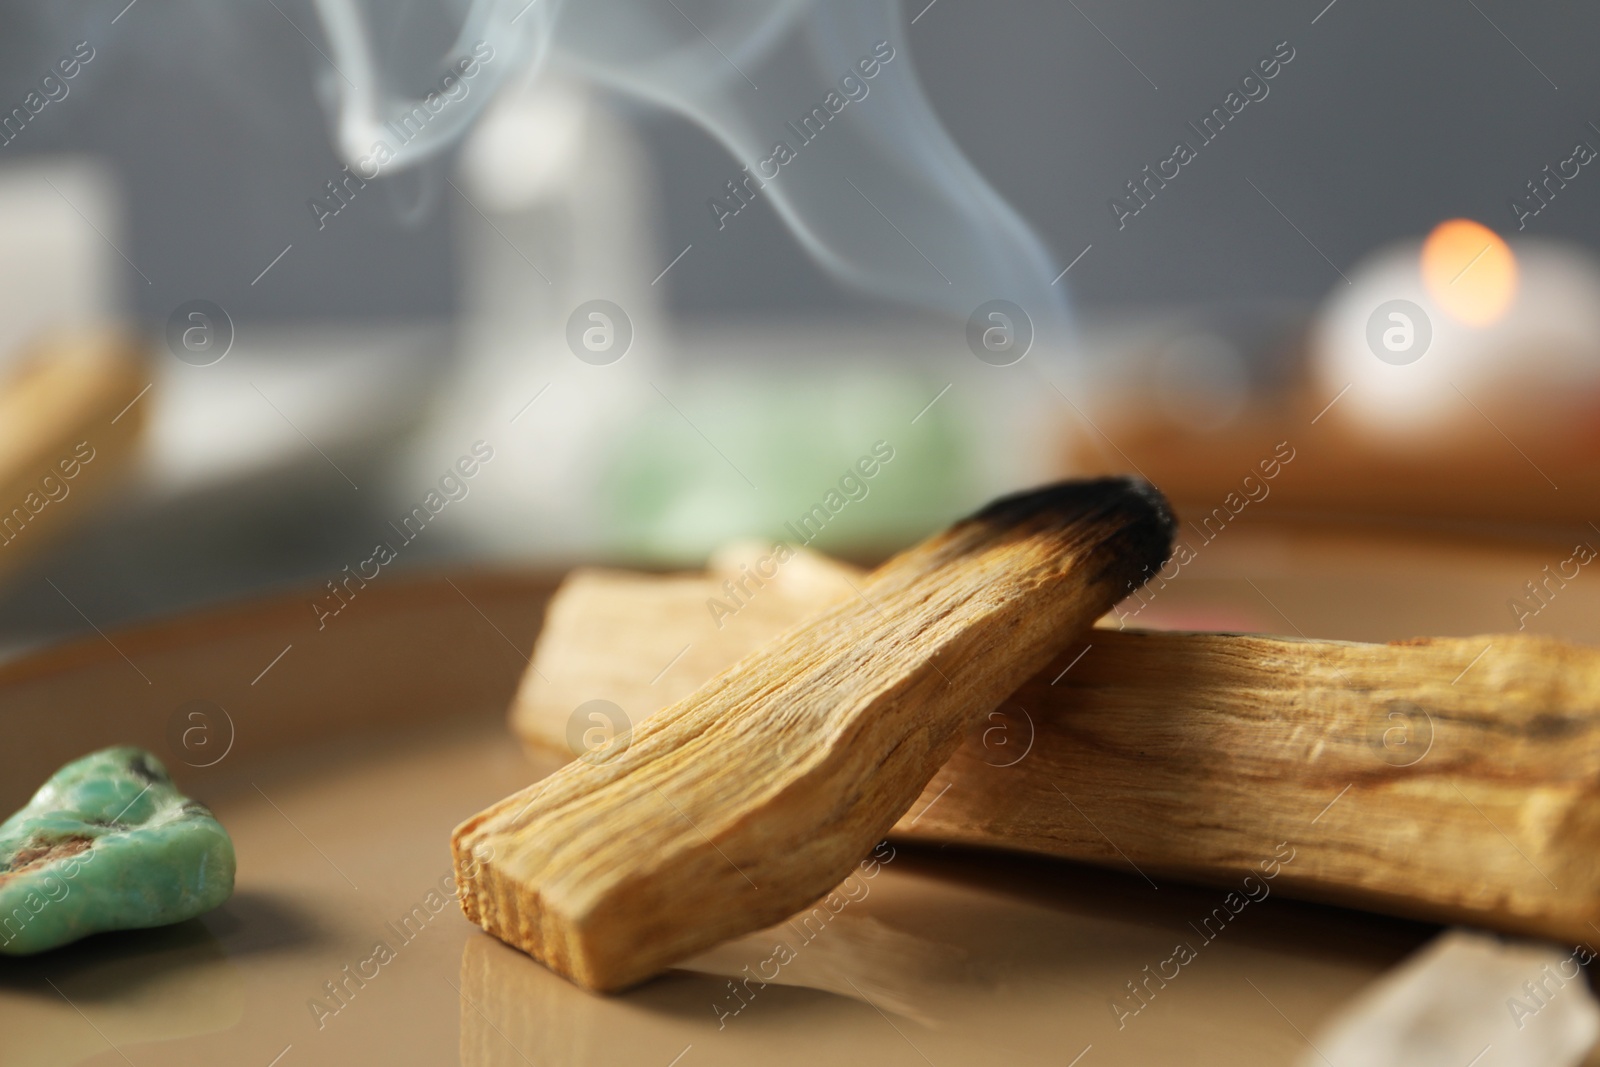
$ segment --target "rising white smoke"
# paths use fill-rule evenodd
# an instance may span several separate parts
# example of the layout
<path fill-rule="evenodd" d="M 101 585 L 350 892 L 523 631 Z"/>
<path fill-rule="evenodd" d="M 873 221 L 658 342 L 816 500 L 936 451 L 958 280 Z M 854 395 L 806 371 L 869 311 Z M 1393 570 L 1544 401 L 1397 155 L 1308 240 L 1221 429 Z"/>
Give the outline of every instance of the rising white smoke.
<path fill-rule="evenodd" d="M 338 75 L 329 77 L 338 150 L 354 166 L 406 115 L 414 113 L 454 60 L 485 43 L 495 57 L 477 72 L 470 92 L 438 110 L 426 127 L 395 149 L 390 171 L 431 158 L 464 133 L 499 86 L 548 65 L 686 116 L 710 131 L 751 174 L 773 174 L 774 145 L 782 141 L 800 156 L 769 181 L 741 184 L 747 196 L 767 198 L 810 254 L 832 274 L 861 291 L 966 317 L 985 300 L 1007 299 L 1027 309 L 1041 337 L 1059 336 L 1066 320 L 1061 288 L 1050 285 L 1059 271 L 1028 226 L 965 158 L 934 115 L 917 78 L 895 0 L 461 0 L 437 0 L 437 16 L 459 26 L 454 44 L 430 66 L 396 30 L 394 9 L 375 0 L 316 0 Z M 831 94 L 852 101 L 809 143 L 801 121 Z M 861 91 L 840 90 L 842 77 L 860 79 L 858 63 L 887 53 L 894 56 Z"/>

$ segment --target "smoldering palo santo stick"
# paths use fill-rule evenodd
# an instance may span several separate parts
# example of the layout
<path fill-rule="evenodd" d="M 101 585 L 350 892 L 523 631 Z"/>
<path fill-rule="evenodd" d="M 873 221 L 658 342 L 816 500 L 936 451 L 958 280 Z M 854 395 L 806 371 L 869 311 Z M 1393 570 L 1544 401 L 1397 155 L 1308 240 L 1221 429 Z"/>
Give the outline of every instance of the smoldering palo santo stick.
<path fill-rule="evenodd" d="M 464 822 L 451 840 L 458 872 L 476 856 L 487 857 L 462 887 L 462 907 L 471 920 L 586 988 L 622 989 L 724 939 L 764 927 L 821 898 L 888 831 L 956 748 L 965 731 L 1167 558 L 1175 527 L 1164 498 L 1146 483 L 1121 478 L 1062 484 L 1005 498 L 886 563 L 862 582 L 857 595 L 793 628 L 644 723 L 631 738 L 594 761 L 579 761 Z"/>

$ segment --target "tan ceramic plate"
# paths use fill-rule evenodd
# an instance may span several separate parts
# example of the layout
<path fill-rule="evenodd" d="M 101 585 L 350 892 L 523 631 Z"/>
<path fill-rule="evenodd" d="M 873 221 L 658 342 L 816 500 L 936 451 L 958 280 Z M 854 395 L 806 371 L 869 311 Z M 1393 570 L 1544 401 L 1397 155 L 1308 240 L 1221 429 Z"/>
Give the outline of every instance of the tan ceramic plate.
<path fill-rule="evenodd" d="M 58 764 L 100 745 L 129 741 L 157 751 L 187 790 L 210 803 L 234 837 L 239 859 L 237 894 L 209 917 L 161 930 L 103 936 L 37 959 L 0 959 L 0 1058 L 6 1065 L 427 1064 L 643 1064 L 647 1067 L 838 1062 L 881 1064 L 1293 1064 L 1308 1051 L 1305 1038 L 1360 987 L 1432 934 L 1429 927 L 1269 897 L 1244 915 L 1120 1027 L 1112 1002 L 1171 950 L 1219 893 L 1067 864 L 953 850 L 901 848 L 821 933 L 796 943 L 776 982 L 742 981 L 775 953 L 769 938 L 746 938 L 621 998 L 589 996 L 470 926 L 439 890 L 449 885 L 448 833 L 457 821 L 552 768 L 531 765 L 501 722 L 553 582 L 537 575 L 455 573 L 376 582 L 320 632 L 305 597 L 269 600 L 81 641 L 0 667 L 0 803 L 12 809 Z M 1514 547 L 1236 529 L 1209 547 L 1140 622 L 1373 639 L 1507 629 L 1507 599 L 1563 554 L 1560 543 Z M 1600 579 L 1575 580 L 1529 628 L 1600 642 Z"/>

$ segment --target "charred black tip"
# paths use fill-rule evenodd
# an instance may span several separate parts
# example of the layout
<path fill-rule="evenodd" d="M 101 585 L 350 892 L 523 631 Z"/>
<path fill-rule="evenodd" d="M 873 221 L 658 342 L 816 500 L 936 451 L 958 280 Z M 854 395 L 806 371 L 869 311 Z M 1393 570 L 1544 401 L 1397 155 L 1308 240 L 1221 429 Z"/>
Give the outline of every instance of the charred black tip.
<path fill-rule="evenodd" d="M 1111 582 L 1120 590 L 1132 591 L 1168 561 L 1173 549 L 1177 523 L 1167 498 L 1146 480 L 1128 475 L 1061 482 L 999 498 L 968 518 L 968 523 L 979 523 L 998 530 L 1035 531 L 1053 529 L 1077 541 L 1095 546 L 1101 566 L 1095 580 Z"/>

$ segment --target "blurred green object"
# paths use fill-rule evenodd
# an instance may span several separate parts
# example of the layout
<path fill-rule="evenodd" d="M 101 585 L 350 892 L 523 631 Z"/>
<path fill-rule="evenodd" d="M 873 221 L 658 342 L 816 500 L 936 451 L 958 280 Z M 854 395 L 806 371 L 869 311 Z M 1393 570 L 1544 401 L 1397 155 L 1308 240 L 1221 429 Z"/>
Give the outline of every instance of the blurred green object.
<path fill-rule="evenodd" d="M 803 544 L 843 557 L 872 558 L 909 543 L 974 507 L 980 496 L 972 460 L 973 428 L 957 399 L 949 394 L 919 412 L 942 387 L 921 374 L 874 371 L 847 375 L 832 368 L 805 379 L 723 372 L 713 381 L 680 388 L 675 403 L 649 406 L 618 438 L 605 464 L 600 498 L 611 555 L 658 564 L 699 565 L 710 551 L 734 538 L 759 537 Z"/>

